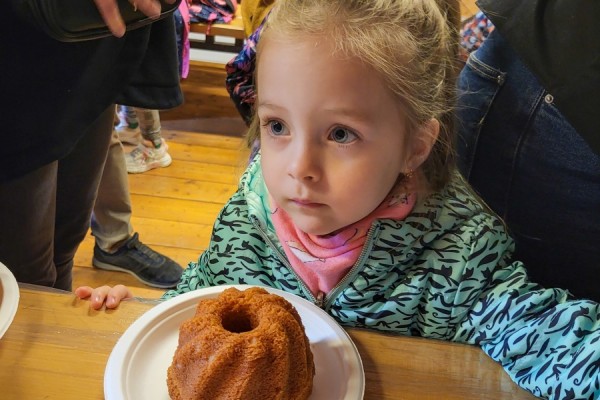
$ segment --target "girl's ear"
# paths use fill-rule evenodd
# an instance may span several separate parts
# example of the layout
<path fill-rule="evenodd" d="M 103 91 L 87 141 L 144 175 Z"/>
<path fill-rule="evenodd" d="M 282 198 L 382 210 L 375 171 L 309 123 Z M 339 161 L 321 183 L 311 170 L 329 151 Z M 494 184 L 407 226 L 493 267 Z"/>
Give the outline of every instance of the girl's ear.
<path fill-rule="evenodd" d="M 438 138 L 440 128 L 440 124 L 438 120 L 433 118 L 418 126 L 418 131 L 413 138 L 411 146 L 411 153 L 407 161 L 408 170 L 417 170 L 428 157 L 432 149 Z"/>

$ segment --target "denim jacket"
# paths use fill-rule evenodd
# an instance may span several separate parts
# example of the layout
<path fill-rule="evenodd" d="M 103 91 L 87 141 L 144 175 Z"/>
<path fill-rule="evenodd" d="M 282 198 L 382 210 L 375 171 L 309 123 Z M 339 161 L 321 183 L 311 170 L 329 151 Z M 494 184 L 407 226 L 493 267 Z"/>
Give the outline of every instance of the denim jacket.
<path fill-rule="evenodd" d="M 285 257 L 270 221 L 270 212 L 258 155 L 245 173 L 236 192 L 222 210 L 215 223 L 210 245 L 196 263 L 190 263 L 177 288 L 164 294 L 165 299 L 206 286 L 230 284 L 249 284 L 273 287 L 293 293 L 316 303 L 344 326 L 367 328 L 390 333 L 425 337 L 478 345 L 491 357 L 500 363 L 518 385 L 538 396 L 546 398 L 591 398 L 600 394 L 600 306 L 592 301 L 568 301 L 568 293 L 560 289 L 546 289 L 529 281 L 522 263 L 509 261 L 513 243 L 500 220 L 485 210 L 459 175 L 443 190 L 417 203 L 412 213 L 403 221 L 379 220 L 372 225 L 362 254 L 352 269 L 330 293 L 316 299 L 293 271 Z"/>

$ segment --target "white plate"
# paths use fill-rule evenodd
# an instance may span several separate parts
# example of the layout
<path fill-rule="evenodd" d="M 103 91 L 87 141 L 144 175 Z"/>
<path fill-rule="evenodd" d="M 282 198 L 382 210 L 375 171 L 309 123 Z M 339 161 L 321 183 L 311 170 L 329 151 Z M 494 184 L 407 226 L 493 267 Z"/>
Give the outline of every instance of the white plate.
<path fill-rule="evenodd" d="M 14 276 L 8 268 L 4 264 L 0 263 L 0 285 L 2 286 L 0 302 L 0 339 L 8 329 L 12 322 L 17 311 L 19 302 L 19 288 L 16 280 Z"/>
<path fill-rule="evenodd" d="M 177 347 L 180 323 L 194 315 L 196 306 L 200 299 L 215 297 L 228 287 L 235 287 L 242 290 L 252 287 L 247 285 L 233 285 L 211 287 L 189 292 L 168 300 L 158 305 L 144 314 L 129 327 L 115 345 L 107 363 L 104 380 L 105 400 L 126 400 L 169 399 L 166 381 L 167 370 Z M 264 287 L 267 291 L 284 297 L 294 305 L 302 319 L 313 353 L 316 371 L 311 400 L 358 400 L 363 398 L 365 378 L 361 358 L 355 346 L 346 332 L 325 312 L 307 300 L 280 290 Z"/>

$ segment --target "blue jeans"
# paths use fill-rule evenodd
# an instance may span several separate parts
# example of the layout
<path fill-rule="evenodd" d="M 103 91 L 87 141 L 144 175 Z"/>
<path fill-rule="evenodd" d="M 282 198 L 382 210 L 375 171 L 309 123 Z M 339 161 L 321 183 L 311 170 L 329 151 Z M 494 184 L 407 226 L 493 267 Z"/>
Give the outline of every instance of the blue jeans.
<path fill-rule="evenodd" d="M 600 156 L 595 154 L 555 107 L 551 94 L 547 93 L 510 48 L 497 31 L 493 31 L 480 48 L 472 54 L 459 77 L 458 132 L 459 168 L 487 204 L 505 220 L 516 242 L 515 258 L 524 262 L 533 280 L 547 287 L 559 287 L 568 289 L 576 296 L 600 300 Z"/>

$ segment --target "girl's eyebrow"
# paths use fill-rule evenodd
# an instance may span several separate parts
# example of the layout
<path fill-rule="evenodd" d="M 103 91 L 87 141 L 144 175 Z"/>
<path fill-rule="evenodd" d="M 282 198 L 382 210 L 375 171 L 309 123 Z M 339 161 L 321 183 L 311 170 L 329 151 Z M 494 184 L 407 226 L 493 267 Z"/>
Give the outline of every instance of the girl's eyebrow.
<path fill-rule="evenodd" d="M 263 101 L 259 101 L 257 104 L 257 108 L 262 108 L 277 109 L 281 109 L 284 108 L 273 103 Z"/>
<path fill-rule="evenodd" d="M 372 119 L 371 113 L 361 109 L 351 108 L 341 106 L 343 107 L 337 107 L 323 108 L 322 111 L 330 113 L 336 115 L 342 115 L 357 120 L 368 120 Z M 258 108 L 264 108 L 278 110 L 284 109 L 285 108 L 277 105 L 278 104 L 271 103 L 267 101 L 259 101 L 256 106 Z"/>
<path fill-rule="evenodd" d="M 257 112 L 259 111 L 262 113 L 278 115 L 283 115 L 287 113 L 288 111 L 286 108 L 281 106 L 274 103 L 266 102 L 257 102 L 255 108 Z"/>
<path fill-rule="evenodd" d="M 338 117 L 342 117 L 347 118 L 352 121 L 359 123 L 367 123 L 373 120 L 373 114 L 367 110 L 362 109 L 343 107 L 341 107 L 337 107 L 323 108 L 322 111 L 329 113 Z"/>
<path fill-rule="evenodd" d="M 324 108 L 323 111 L 332 113 L 334 114 L 347 116 L 356 117 L 363 119 L 368 117 L 371 113 L 366 111 L 362 109 L 351 108 L 345 107 L 332 107 L 328 108 Z"/>

